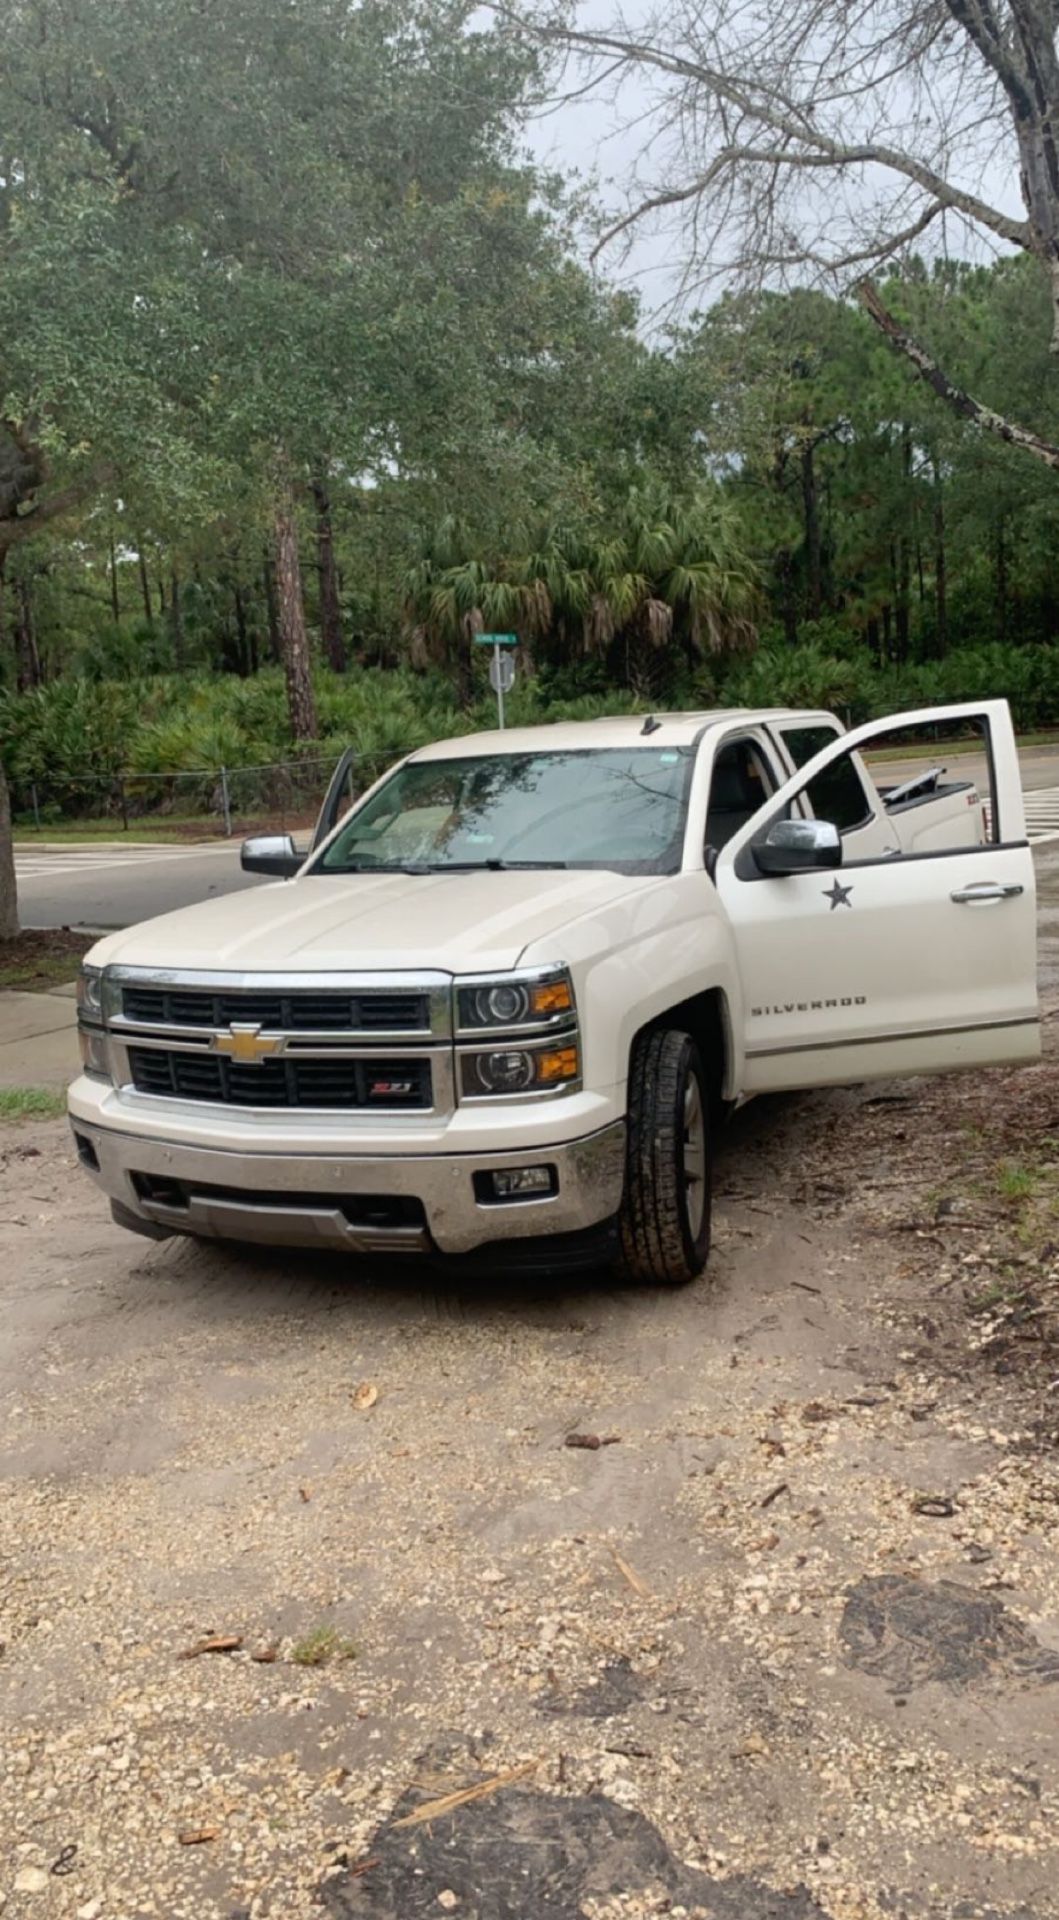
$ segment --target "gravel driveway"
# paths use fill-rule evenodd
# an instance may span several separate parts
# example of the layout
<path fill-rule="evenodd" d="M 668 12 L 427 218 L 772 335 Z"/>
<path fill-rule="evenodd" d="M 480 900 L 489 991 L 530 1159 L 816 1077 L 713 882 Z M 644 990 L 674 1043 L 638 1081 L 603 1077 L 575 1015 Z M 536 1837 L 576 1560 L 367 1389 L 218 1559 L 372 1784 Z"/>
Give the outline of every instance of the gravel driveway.
<path fill-rule="evenodd" d="M 14 1916 L 416 1920 L 449 1912 L 477 1920 L 607 1920 L 658 1913 L 729 1920 L 1040 1919 L 1059 1914 L 1059 1315 L 1057 1308 L 1059 1061 L 1038 1068 L 755 1104 L 731 1127 L 720 1154 L 717 1244 L 709 1281 L 684 1292 L 453 1283 L 315 1258 L 143 1244 L 116 1231 L 74 1165 L 61 1124 L 8 1127 L 0 1137 L 0 1908 Z M 1056 1008 L 1056 866 L 1042 860 L 1045 985 Z"/>

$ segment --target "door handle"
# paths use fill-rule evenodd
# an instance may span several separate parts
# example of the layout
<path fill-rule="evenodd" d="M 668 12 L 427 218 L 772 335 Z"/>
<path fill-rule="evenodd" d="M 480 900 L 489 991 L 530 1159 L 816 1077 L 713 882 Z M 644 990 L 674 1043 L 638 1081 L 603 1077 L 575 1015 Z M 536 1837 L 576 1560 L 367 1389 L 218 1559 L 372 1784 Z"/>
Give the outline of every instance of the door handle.
<path fill-rule="evenodd" d="M 1002 883 L 980 882 L 951 893 L 950 899 L 957 904 L 974 904 L 980 902 L 1000 901 L 1023 895 L 1025 890 L 1023 885 L 1016 883 Z"/>

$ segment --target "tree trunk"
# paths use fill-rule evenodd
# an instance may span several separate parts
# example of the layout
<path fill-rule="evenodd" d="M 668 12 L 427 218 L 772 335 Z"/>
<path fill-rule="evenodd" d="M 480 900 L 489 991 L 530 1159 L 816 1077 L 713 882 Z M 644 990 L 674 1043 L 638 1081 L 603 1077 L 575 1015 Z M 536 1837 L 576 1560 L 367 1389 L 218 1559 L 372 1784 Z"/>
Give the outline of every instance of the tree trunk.
<path fill-rule="evenodd" d="M 241 677 L 247 677 L 254 669 L 251 663 L 252 657 L 252 645 L 247 624 L 245 605 L 240 585 L 237 581 L 233 587 L 233 606 L 235 626 L 238 642 L 238 670 Z"/>
<path fill-rule="evenodd" d="M 8 788 L 2 761 L 0 761 L 0 940 L 13 939 L 18 933 L 17 890 Z"/>
<path fill-rule="evenodd" d="M 996 638 L 1002 643 L 1008 638 L 1008 561 L 1004 522 L 1001 517 L 997 529 L 995 559 Z"/>
<path fill-rule="evenodd" d="M 109 564 L 111 607 L 113 621 L 116 625 L 120 623 L 121 615 L 119 592 L 117 558 L 114 538 L 112 532 L 109 539 Z"/>
<path fill-rule="evenodd" d="M 345 672 L 347 664 L 335 559 L 331 506 L 325 468 L 321 466 L 313 476 L 312 491 L 316 514 L 316 536 L 320 626 L 322 642 L 327 659 L 336 674 Z"/>
<path fill-rule="evenodd" d="M 25 573 L 19 575 L 17 586 L 16 643 L 18 665 L 17 669 L 18 687 L 20 692 L 37 689 L 41 684 L 42 676 L 33 615 L 31 582 Z"/>
<path fill-rule="evenodd" d="M 801 473 L 807 582 L 806 599 L 806 617 L 816 622 L 822 613 L 822 545 L 814 450 L 812 442 L 807 441 L 803 448 L 801 458 Z"/>
<path fill-rule="evenodd" d="M 154 617 L 148 571 L 142 543 L 138 543 L 138 569 L 146 624 L 152 631 L 154 626 Z"/>
<path fill-rule="evenodd" d="M 879 622 L 877 615 L 870 615 L 867 621 L 866 628 L 866 640 L 869 651 L 878 664 L 881 660 L 881 640 Z"/>
<path fill-rule="evenodd" d="M 786 643 L 793 648 L 798 642 L 798 611 L 791 554 L 788 548 L 780 548 L 774 556 L 774 569 L 779 585 L 780 608 Z"/>
<path fill-rule="evenodd" d="M 184 663 L 184 633 L 181 585 L 178 575 L 174 569 L 170 576 L 169 619 L 175 669 L 180 672 Z"/>
<path fill-rule="evenodd" d="M 947 616 L 947 559 L 944 502 L 940 473 L 935 465 L 934 477 L 933 537 L 934 543 L 936 654 L 940 659 L 947 653 L 948 641 Z"/>
<path fill-rule="evenodd" d="M 281 472 L 275 507 L 274 529 L 275 575 L 279 645 L 285 674 L 291 731 L 296 742 L 316 739 L 319 735 L 311 676 L 308 634 L 305 622 L 298 541 L 292 484 L 287 473 Z"/>
<path fill-rule="evenodd" d="M 17 905 L 17 885 L 15 871 L 9 795 L 2 755 L 0 755 L 0 939 L 13 939 L 19 932 Z M 4 611 L 6 563 L 6 553 L 0 548 L 0 637 L 4 630 Z"/>
<path fill-rule="evenodd" d="M 270 549 L 266 543 L 263 555 L 263 584 L 266 603 L 270 655 L 274 662 L 279 664 L 281 660 L 279 621 L 274 567 Z"/>
<path fill-rule="evenodd" d="M 895 634 L 896 656 L 899 663 L 904 664 L 909 657 L 910 647 L 911 554 L 910 543 L 912 454 L 911 428 L 904 423 L 901 434 L 902 501 L 901 528 L 896 544 L 895 591 Z"/>

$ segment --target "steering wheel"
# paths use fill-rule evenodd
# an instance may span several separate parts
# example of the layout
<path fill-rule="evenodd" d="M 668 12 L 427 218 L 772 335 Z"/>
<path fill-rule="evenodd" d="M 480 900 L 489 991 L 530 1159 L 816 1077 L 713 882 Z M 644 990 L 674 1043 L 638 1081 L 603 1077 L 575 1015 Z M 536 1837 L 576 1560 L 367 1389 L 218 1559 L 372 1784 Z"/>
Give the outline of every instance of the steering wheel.
<path fill-rule="evenodd" d="M 939 782 L 948 769 L 942 765 L 936 765 L 902 785 L 890 790 L 885 797 L 885 803 L 888 808 L 915 798 L 921 798 L 936 792 Z"/>

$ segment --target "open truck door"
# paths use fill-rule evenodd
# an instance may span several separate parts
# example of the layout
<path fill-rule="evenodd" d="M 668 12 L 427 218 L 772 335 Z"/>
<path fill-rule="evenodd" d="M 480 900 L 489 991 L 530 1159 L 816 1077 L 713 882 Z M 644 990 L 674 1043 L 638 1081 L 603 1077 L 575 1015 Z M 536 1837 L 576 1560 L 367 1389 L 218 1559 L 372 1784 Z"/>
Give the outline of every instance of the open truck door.
<path fill-rule="evenodd" d="M 1036 971 L 1035 875 L 1026 833 L 1017 753 L 1008 703 L 999 701 L 927 709 L 868 723 L 827 744 L 727 844 L 717 863 L 714 881 L 732 924 L 742 985 L 743 1086 L 749 1092 L 855 1082 L 862 1079 L 1034 1060 L 1041 1052 Z M 927 850 L 869 851 L 864 818 L 865 792 L 855 757 L 884 751 L 919 731 L 925 736 L 956 731 L 975 736 L 987 772 L 989 837 L 983 842 L 953 828 Z"/>

